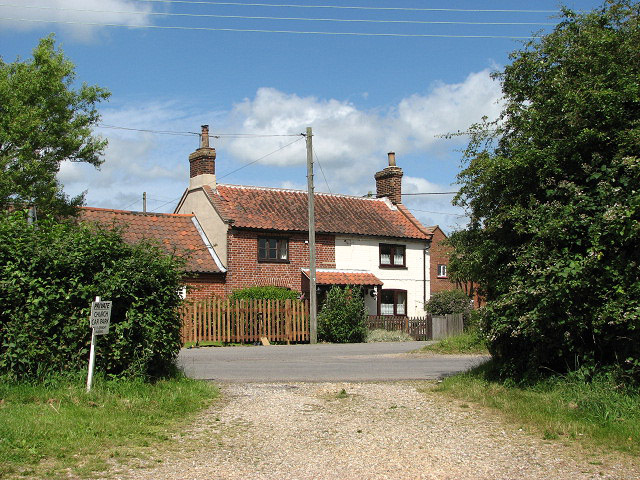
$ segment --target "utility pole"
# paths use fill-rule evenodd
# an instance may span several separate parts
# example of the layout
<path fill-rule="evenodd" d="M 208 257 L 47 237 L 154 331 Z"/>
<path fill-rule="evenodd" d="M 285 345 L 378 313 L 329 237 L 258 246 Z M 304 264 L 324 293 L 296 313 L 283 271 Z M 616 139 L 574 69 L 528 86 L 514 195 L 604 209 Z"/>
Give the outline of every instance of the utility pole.
<path fill-rule="evenodd" d="M 312 144 L 312 128 L 307 126 L 306 133 L 307 161 L 308 195 L 308 211 L 309 233 L 309 263 L 310 275 L 309 273 L 310 287 L 310 343 L 313 344 L 317 343 L 317 305 L 316 282 L 316 269 L 315 228 L 314 205 L 313 157 Z"/>
<path fill-rule="evenodd" d="M 146 192 L 143 192 L 143 213 L 146 214 Z"/>

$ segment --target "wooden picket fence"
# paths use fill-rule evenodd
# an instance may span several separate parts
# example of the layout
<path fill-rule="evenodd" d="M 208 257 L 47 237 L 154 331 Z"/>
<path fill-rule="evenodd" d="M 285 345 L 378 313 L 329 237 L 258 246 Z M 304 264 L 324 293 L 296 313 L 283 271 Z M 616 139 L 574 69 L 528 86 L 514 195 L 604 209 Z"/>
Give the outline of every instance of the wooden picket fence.
<path fill-rule="evenodd" d="M 463 319 L 462 314 L 452 314 L 440 316 L 433 316 L 428 314 L 424 317 L 382 316 L 369 316 L 367 326 L 369 330 L 377 329 L 381 329 L 389 331 L 401 331 L 408 334 L 415 340 L 438 340 L 453 335 L 459 334 L 463 332 Z"/>
<path fill-rule="evenodd" d="M 302 342 L 309 341 L 309 303 L 296 300 L 231 300 L 227 298 L 213 298 L 189 302 L 182 307 L 183 320 L 182 333 L 182 343 L 192 342 L 253 343 L 265 337 L 271 342 Z"/>

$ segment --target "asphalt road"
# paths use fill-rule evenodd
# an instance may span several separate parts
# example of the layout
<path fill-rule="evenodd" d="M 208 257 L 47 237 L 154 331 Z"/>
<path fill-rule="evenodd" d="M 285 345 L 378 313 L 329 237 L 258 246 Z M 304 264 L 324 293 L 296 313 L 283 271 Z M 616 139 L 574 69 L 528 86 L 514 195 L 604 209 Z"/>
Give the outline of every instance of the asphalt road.
<path fill-rule="evenodd" d="M 462 371 L 479 364 L 488 357 L 479 356 L 435 355 L 410 354 L 412 350 L 418 349 L 431 342 L 392 342 L 388 343 L 293 345 L 226 347 L 205 347 L 180 350 L 179 363 L 187 375 L 192 378 L 230 382 L 329 381 L 383 381 L 436 379 Z"/>

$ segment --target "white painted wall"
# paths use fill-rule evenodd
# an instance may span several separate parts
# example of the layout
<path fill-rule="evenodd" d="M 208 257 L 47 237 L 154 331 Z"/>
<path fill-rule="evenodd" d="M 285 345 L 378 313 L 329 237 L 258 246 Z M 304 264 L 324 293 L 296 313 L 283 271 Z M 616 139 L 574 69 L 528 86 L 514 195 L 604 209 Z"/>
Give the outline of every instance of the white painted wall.
<path fill-rule="evenodd" d="M 228 227 L 222 220 L 210 203 L 204 192 L 200 189 L 189 191 L 183 202 L 179 204 L 175 213 L 186 214 L 194 214 L 208 238 L 221 261 L 224 267 L 228 268 L 227 253 L 227 231 Z"/>
<path fill-rule="evenodd" d="M 407 291 L 407 316 L 424 316 L 424 269 L 426 266 L 426 300 L 428 300 L 430 292 L 429 275 L 430 270 L 429 255 L 424 256 L 425 241 L 414 241 L 352 236 L 335 236 L 336 268 L 366 270 L 376 275 L 383 283 L 382 289 L 401 289 Z M 406 246 L 406 269 L 384 268 L 379 267 L 379 243 L 399 244 Z M 377 311 L 377 299 L 367 296 L 365 301 L 369 314 L 375 315 Z"/>

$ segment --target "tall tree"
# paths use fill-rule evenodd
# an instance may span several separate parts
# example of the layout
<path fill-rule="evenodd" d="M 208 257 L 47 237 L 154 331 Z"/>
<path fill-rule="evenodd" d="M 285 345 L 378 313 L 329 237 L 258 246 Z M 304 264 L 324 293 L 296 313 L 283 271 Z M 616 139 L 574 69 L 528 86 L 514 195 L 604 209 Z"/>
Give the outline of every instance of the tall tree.
<path fill-rule="evenodd" d="M 83 204 L 84 194 L 71 199 L 65 195 L 56 177 L 62 161 L 86 162 L 98 167 L 102 162 L 100 157 L 106 147 L 107 141 L 92 135 L 91 129 L 100 118 L 95 105 L 109 97 L 109 92 L 99 87 L 83 85 L 74 90 L 75 66 L 65 56 L 60 48 L 56 48 L 53 35 L 41 40 L 33 52 L 33 59 L 6 64 L 0 57 L 0 208 L 4 210 L 11 205 L 22 207 L 34 205 L 44 212 L 66 215 L 73 212 L 75 206 Z"/>
<path fill-rule="evenodd" d="M 551 33 L 528 43 L 524 48 L 511 54 L 511 64 L 495 76 L 501 81 L 505 105 L 498 121 L 473 125 L 459 180 L 462 189 L 454 202 L 468 209 L 472 219 L 468 227 L 450 237 L 456 249 L 451 269 L 463 279 L 478 281 L 488 302 L 483 317 L 492 352 L 507 373 L 558 371 L 615 364 L 640 379 L 640 55 L 639 3 L 627 0 L 610 0 L 594 12 L 579 14 L 564 8 L 561 21 Z"/>

